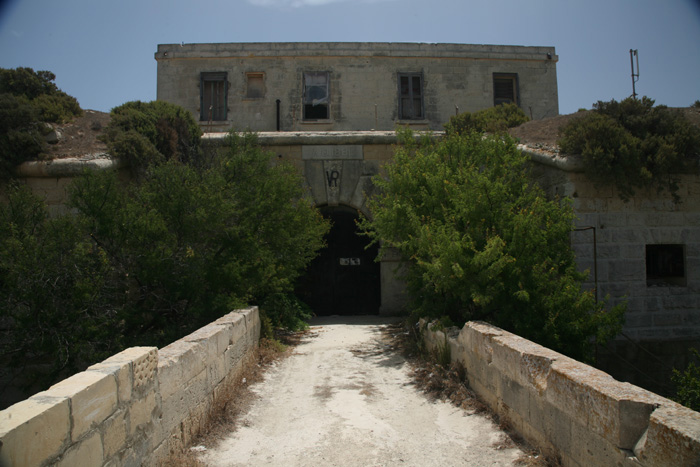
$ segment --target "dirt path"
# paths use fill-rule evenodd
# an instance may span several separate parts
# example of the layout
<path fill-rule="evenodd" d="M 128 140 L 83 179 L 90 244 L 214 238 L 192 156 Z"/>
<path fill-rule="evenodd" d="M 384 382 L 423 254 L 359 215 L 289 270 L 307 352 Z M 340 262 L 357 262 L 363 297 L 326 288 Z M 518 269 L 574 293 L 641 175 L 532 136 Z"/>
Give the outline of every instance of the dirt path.
<path fill-rule="evenodd" d="M 202 453 L 201 460 L 212 466 L 274 465 L 287 466 L 376 466 L 395 465 L 418 466 L 447 466 L 460 465 L 477 466 L 510 465 L 523 453 L 517 448 L 498 449 L 505 437 L 489 419 L 441 402 L 431 402 L 411 384 L 405 360 L 395 351 L 388 348 L 381 335 L 381 328 L 391 321 L 376 317 L 359 317 L 347 318 L 329 317 L 312 323 L 312 332 L 297 348 L 295 354 L 268 370 L 265 380 L 253 388 L 259 396 L 238 428 L 215 448 Z"/>

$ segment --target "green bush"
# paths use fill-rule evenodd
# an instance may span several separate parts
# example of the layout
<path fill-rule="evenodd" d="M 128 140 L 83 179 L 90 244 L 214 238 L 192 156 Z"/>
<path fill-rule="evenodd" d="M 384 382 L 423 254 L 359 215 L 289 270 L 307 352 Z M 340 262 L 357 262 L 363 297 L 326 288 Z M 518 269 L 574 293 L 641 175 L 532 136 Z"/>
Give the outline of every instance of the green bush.
<path fill-rule="evenodd" d="M 192 165 L 202 165 L 200 143 L 201 129 L 190 113 L 181 107 L 162 101 L 142 102 L 133 100 L 111 110 L 111 122 L 105 130 L 104 139 L 108 146 L 111 154 L 125 161 L 135 174 L 142 174 L 150 167 L 172 160 Z"/>
<path fill-rule="evenodd" d="M 89 227 L 94 241 L 106 252 L 119 283 L 115 287 L 122 291 L 122 318 L 126 326 L 125 333 L 129 339 L 167 343 L 239 306 L 250 303 L 261 303 L 267 295 L 291 292 L 296 278 L 322 245 L 328 225 L 305 197 L 304 185 L 299 175 L 292 166 L 270 164 L 271 157 L 257 146 L 253 135 L 239 136 L 230 134 L 227 148 L 216 156 L 210 167 L 198 168 L 171 160 L 151 168 L 138 183 L 122 188 L 114 173 L 93 173 L 76 182 L 72 192 L 72 203 Z"/>
<path fill-rule="evenodd" d="M 313 315 L 311 309 L 294 295 L 289 293 L 273 293 L 265 297 L 260 306 L 265 313 L 273 327 L 282 328 L 292 331 L 298 331 L 308 328 L 308 321 Z"/>
<path fill-rule="evenodd" d="M 82 111 L 76 99 L 60 90 L 53 82 L 56 78 L 54 74 L 49 71 L 35 71 L 30 68 L 21 67 L 16 69 L 0 69 L 0 94 L 9 94 L 14 96 L 26 98 L 38 111 L 38 119 L 43 122 L 62 123 L 82 115 Z"/>
<path fill-rule="evenodd" d="M 591 292 L 581 290 L 581 283 L 585 275 L 577 272 L 569 240 L 575 213 L 566 201 L 548 201 L 540 188 L 532 181 L 527 170 L 527 157 L 518 151 L 513 140 L 502 136 L 483 137 L 481 132 L 451 136 L 438 143 L 418 145 L 402 134 L 403 145 L 397 149 L 393 163 L 387 166 L 387 178 L 374 178 L 382 193 L 368 202 L 373 219 L 365 219 L 362 225 L 374 242 L 380 243 L 382 249 L 396 248 L 409 263 L 407 279 L 413 306 L 424 316 L 435 318 L 446 316 L 458 326 L 469 320 L 484 320 L 574 358 L 588 360 L 592 358 L 592 338 L 602 343 L 619 332 L 625 307 L 618 307 L 608 312 L 596 302 Z"/>
<path fill-rule="evenodd" d="M 674 399 L 677 402 L 693 410 L 700 412 L 700 367 L 696 362 L 700 363 L 700 352 L 692 347 L 690 350 L 695 361 L 691 361 L 683 372 L 676 369 L 675 368 L 671 379 L 677 388 L 676 395 Z"/>
<path fill-rule="evenodd" d="M 15 167 L 25 161 L 37 159 L 45 148 L 44 136 L 48 128 L 46 123 L 63 123 L 83 114 L 76 99 L 59 90 L 53 82 L 55 75 L 47 71 L 34 72 L 31 68 L 0 69 L 0 178 L 6 179 L 12 177 Z"/>
<path fill-rule="evenodd" d="M 20 374 L 27 383 L 37 382 L 47 385 L 121 349 L 120 329 L 116 317 L 116 304 L 111 303 L 105 287 L 109 279 L 109 267 L 103 250 L 92 242 L 80 223 L 71 217 L 48 218 L 43 203 L 24 185 L 12 182 L 7 190 L 7 202 L 0 206 L 0 319 L 3 325 L 0 329 L 0 357 L 3 361 L 2 370 L 6 377 Z M 26 368 L 29 364 L 31 372 L 43 368 L 43 374 L 28 374 Z"/>
<path fill-rule="evenodd" d="M 503 104 L 472 113 L 467 112 L 451 117 L 449 121 L 444 127 L 448 135 L 457 134 L 465 134 L 474 131 L 479 132 L 496 133 L 503 132 L 510 128 L 517 126 L 530 120 L 517 105 L 512 104 Z"/>
<path fill-rule="evenodd" d="M 689 123 L 680 112 L 661 106 L 654 107 L 654 101 L 644 96 L 641 100 L 630 98 L 621 101 L 599 102 L 593 106 L 595 110 L 573 120 L 562 128 L 558 143 L 564 153 L 583 155 L 587 175 L 595 184 L 616 186 L 620 197 L 625 201 L 634 195 L 637 189 L 655 188 L 659 191 L 668 190 L 678 202 L 677 175 L 692 167 L 700 153 L 700 130 Z"/>
<path fill-rule="evenodd" d="M 230 134 L 226 146 L 208 157 L 209 164 L 190 165 L 171 158 L 153 166 L 134 182 L 123 182 L 115 171 L 90 171 L 70 185 L 70 204 L 75 214 L 49 219 L 43 206 L 25 186 L 11 185 L 6 203 L 0 205 L 0 353 L 7 370 L 26 376 L 32 382 L 51 383 L 131 345 L 166 345 L 238 307 L 250 304 L 268 304 L 278 325 L 300 327 L 305 316 L 302 306 L 289 296 L 299 275 L 321 247 L 329 225 L 311 203 L 301 176 L 292 165 L 274 163 L 273 156 L 257 146 L 255 136 Z M 51 369 L 35 378 L 23 371 L 26 365 Z M 124 133 L 139 142 L 138 132 Z"/>

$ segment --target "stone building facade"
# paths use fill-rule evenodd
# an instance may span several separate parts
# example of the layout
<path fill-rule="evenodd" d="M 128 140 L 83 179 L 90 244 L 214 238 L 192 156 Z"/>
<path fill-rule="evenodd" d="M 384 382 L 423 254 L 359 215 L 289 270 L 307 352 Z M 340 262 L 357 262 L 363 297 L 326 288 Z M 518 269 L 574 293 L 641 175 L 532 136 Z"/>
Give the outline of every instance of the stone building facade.
<path fill-rule="evenodd" d="M 558 59 L 553 47 L 404 43 L 226 43 L 222 44 L 160 44 L 157 51 L 157 98 L 187 108 L 201 124 L 209 144 L 221 144 L 223 133 L 231 129 L 257 131 L 261 143 L 279 159 L 294 164 L 304 176 L 314 203 L 335 225 L 327 239 L 329 245 L 311 267 L 299 292 L 318 314 L 399 313 L 405 306 L 405 288 L 400 276 L 401 262 L 390 254 L 376 261 L 377 249 L 366 249 L 367 238 L 357 235 L 356 220 L 369 213 L 365 204 L 373 189 L 372 179 L 392 157 L 398 126 L 439 132 L 456 112 L 474 111 L 513 101 L 534 119 L 558 115 L 556 64 Z"/>
<path fill-rule="evenodd" d="M 155 55 L 157 62 L 157 98 L 185 107 L 201 122 L 206 131 L 226 131 L 230 129 L 261 131 L 334 131 L 393 130 L 400 124 L 417 129 L 439 130 L 456 112 L 475 111 L 505 102 L 516 102 L 533 120 L 558 115 L 556 64 L 558 60 L 553 47 L 407 43 L 220 43 L 216 44 L 160 44 Z"/>

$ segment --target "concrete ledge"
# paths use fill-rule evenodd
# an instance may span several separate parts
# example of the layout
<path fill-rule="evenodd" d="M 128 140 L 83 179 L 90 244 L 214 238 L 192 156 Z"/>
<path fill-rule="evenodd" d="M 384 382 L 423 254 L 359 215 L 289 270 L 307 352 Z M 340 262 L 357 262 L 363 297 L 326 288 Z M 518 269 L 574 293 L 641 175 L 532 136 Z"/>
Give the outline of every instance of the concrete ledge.
<path fill-rule="evenodd" d="M 546 452 L 559 457 L 565 466 L 595 465 L 622 465 L 627 463 L 646 466 L 667 466 L 671 459 L 674 466 L 692 466 L 700 464 L 700 414 L 653 393 L 627 383 L 618 382 L 605 373 L 488 324 L 480 322 L 468 322 L 461 331 L 439 330 L 422 321 L 423 335 L 427 347 L 436 353 L 449 346 L 451 362 L 462 365 L 466 370 L 468 383 L 474 392 L 500 416 L 508 420 L 523 437 Z"/>
<path fill-rule="evenodd" d="M 395 131 L 281 131 L 279 132 L 257 132 L 258 142 L 263 146 L 315 145 L 369 145 L 378 144 L 383 145 L 398 144 L 398 139 Z M 203 133 L 202 140 L 203 144 L 222 145 L 228 133 L 222 132 Z M 427 136 L 436 139 L 444 136 L 444 132 L 440 131 L 432 132 L 414 131 L 414 139 L 419 140 Z"/>
<path fill-rule="evenodd" d="M 259 340 L 260 324 L 257 306 L 233 312 L 158 351 L 156 347 L 136 347 L 127 349 L 60 382 L 43 392 L 39 393 L 0 412 L 0 466 L 44 465 L 87 466 L 157 465 L 174 449 L 178 449 L 202 429 L 219 388 L 228 381 L 237 377 L 242 364 Z"/>
<path fill-rule="evenodd" d="M 78 158 L 72 158 L 56 159 L 44 161 L 31 161 L 25 162 L 18 166 L 15 173 L 20 177 L 73 177 L 82 174 L 85 169 L 94 169 L 103 170 L 113 168 L 120 168 L 124 165 L 117 160 L 112 158 L 106 153 L 88 155 Z"/>

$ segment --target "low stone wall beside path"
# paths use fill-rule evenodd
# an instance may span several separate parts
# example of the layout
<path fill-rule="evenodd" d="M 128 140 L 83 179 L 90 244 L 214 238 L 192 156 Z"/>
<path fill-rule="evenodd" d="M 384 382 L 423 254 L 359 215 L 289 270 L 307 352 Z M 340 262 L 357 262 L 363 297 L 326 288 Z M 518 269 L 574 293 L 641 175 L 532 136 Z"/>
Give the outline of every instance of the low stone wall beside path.
<path fill-rule="evenodd" d="M 420 324 L 427 348 L 433 352 L 440 352 L 449 347 L 451 362 L 462 366 L 466 371 L 468 385 L 488 406 L 529 442 L 546 453 L 559 456 L 563 466 L 664 466 L 687 467 L 700 465 L 700 414 L 665 398 L 630 384 L 620 382 L 603 372 L 491 325 L 481 322 L 469 322 L 461 329 L 439 330 L 422 320 Z"/>
<path fill-rule="evenodd" d="M 260 323 L 257 306 L 232 312 L 187 336 L 161 349 L 154 347 L 136 347 L 127 349 L 39 393 L 0 412 L 0 466 L 79 466 L 83 467 L 154 466 L 165 459 L 169 454 L 187 444 L 202 428 L 218 392 L 239 377 L 244 363 L 258 343 L 260 332 Z"/>

